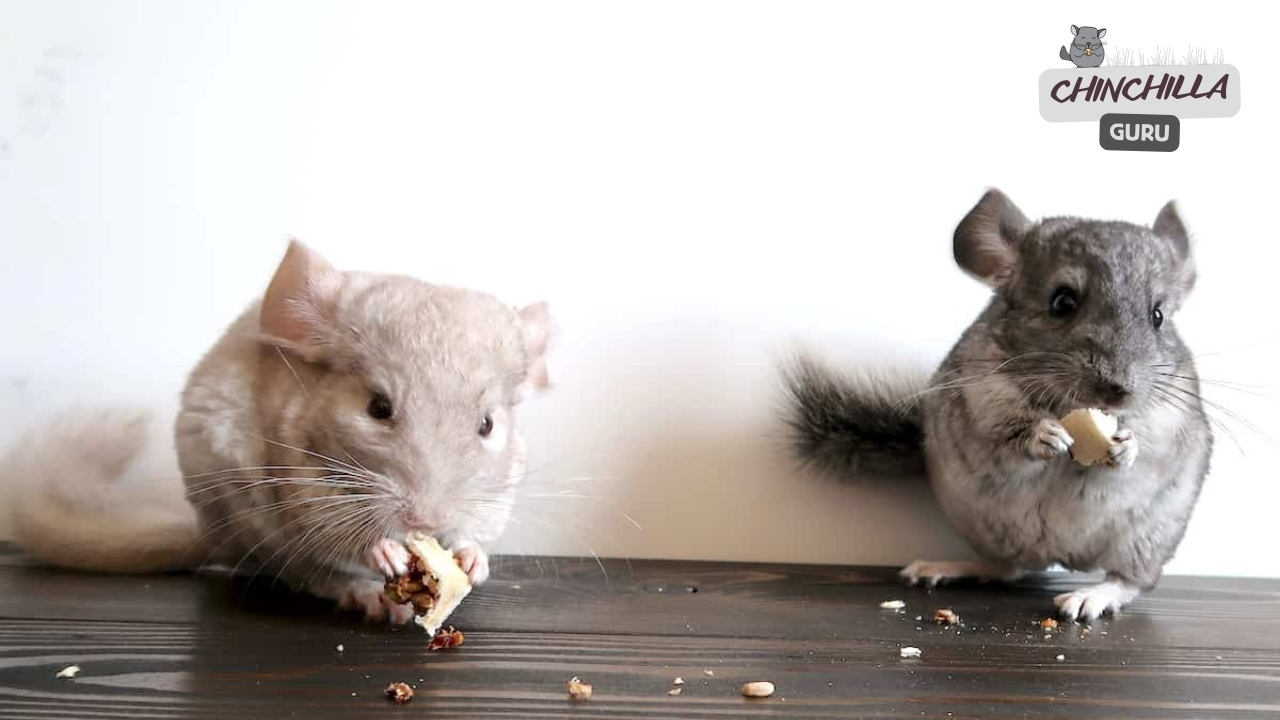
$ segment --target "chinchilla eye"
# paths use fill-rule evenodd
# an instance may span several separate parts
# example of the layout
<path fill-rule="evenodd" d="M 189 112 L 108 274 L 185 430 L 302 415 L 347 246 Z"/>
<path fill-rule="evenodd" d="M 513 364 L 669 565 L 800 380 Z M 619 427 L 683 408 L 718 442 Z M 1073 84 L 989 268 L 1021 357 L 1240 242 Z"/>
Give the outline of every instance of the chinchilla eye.
<path fill-rule="evenodd" d="M 1164 315 L 1159 305 L 1157 305 L 1153 308 L 1151 317 L 1153 325 L 1158 330 L 1162 325 L 1164 321 Z"/>
<path fill-rule="evenodd" d="M 394 409 L 390 399 L 384 393 L 374 393 L 371 398 L 367 408 L 367 412 L 370 417 L 379 420 L 386 420 L 391 419 L 394 413 Z"/>
<path fill-rule="evenodd" d="M 491 414 L 486 413 L 483 418 L 478 429 L 479 435 L 483 438 L 487 438 L 492 432 L 494 425 Z"/>
<path fill-rule="evenodd" d="M 1075 291 L 1067 287 L 1061 287 L 1053 292 L 1050 303 L 1050 314 L 1055 317 L 1062 318 L 1070 315 L 1078 308 L 1078 299 Z"/>

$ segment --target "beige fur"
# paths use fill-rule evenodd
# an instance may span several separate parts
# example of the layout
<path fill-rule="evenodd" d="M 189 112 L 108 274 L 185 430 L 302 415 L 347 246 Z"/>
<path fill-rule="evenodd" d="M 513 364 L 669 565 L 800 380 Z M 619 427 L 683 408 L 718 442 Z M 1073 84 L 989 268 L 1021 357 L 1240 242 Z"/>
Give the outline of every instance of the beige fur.
<path fill-rule="evenodd" d="M 435 536 L 454 551 L 475 584 L 483 583 L 489 571 L 485 550 L 503 533 L 526 462 L 526 446 L 516 429 L 516 405 L 549 386 L 545 357 L 550 323 L 545 303 L 514 309 L 483 293 L 435 285 L 404 276 L 338 271 L 304 245 L 293 241 L 261 301 L 251 304 L 197 364 L 184 391 L 175 429 L 178 468 L 136 479 L 126 462 L 140 451 L 142 421 L 126 411 L 81 415 L 48 428 L 11 463 L 27 479 L 14 515 L 20 543 L 35 555 L 57 564 L 113 571 L 192 567 L 195 560 L 277 577 L 295 587 L 364 610 L 370 618 L 409 619 L 408 607 L 385 607 L 378 591 L 382 574 L 403 570 L 404 558 L 393 541 L 414 530 Z M 394 414 L 376 418 L 370 400 L 383 394 Z M 185 478 L 187 505 L 181 503 L 177 474 Z"/>

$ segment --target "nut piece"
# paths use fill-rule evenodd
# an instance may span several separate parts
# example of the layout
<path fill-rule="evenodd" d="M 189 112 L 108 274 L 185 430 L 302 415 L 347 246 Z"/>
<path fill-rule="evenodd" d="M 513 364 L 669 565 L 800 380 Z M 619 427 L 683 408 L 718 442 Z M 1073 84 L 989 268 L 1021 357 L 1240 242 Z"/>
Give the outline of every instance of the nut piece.
<path fill-rule="evenodd" d="M 776 690 L 773 682 L 763 681 L 746 682 L 742 687 L 742 693 L 745 697 L 756 698 L 764 698 L 772 696 Z"/>
<path fill-rule="evenodd" d="M 899 610 L 905 608 L 905 602 L 901 600 L 890 600 L 879 603 L 879 607 L 882 609 L 895 610 Z"/>
<path fill-rule="evenodd" d="M 1060 420 L 1061 425 L 1071 436 L 1074 441 L 1070 451 L 1072 459 L 1085 467 L 1109 459 L 1109 448 L 1114 444 L 1113 437 L 1119 428 L 1116 418 L 1098 409 L 1078 409 L 1069 413 Z"/>
<path fill-rule="evenodd" d="M 919 648 L 913 647 L 904 647 L 900 649 L 900 657 L 909 659 L 912 658 L 921 658 L 922 652 Z"/>
<path fill-rule="evenodd" d="M 429 651 L 444 649 L 460 646 L 464 643 L 465 637 L 462 632 L 458 631 L 451 625 L 448 629 L 441 628 L 433 638 L 428 647 Z"/>
<path fill-rule="evenodd" d="M 583 682 L 576 676 L 567 682 L 567 688 L 569 696 L 572 700 L 581 701 L 589 699 L 592 695 L 592 685 Z"/>
<path fill-rule="evenodd" d="M 1058 628 L 1058 622 L 1055 618 L 1047 617 L 1040 622 L 1040 625 L 1043 630 L 1050 630 Z"/>
<path fill-rule="evenodd" d="M 682 691 L 682 687 L 676 687 L 668 690 L 667 694 L 670 696 L 679 696 Z"/>
<path fill-rule="evenodd" d="M 959 616 L 949 608 L 943 608 L 935 611 L 934 620 L 936 622 L 947 624 L 956 624 L 959 620 Z"/>
<path fill-rule="evenodd" d="M 413 698 L 414 692 L 410 686 L 402 682 L 397 682 L 388 686 L 385 691 L 386 697 L 397 704 L 404 704 L 408 702 Z"/>
<path fill-rule="evenodd" d="M 75 678 L 82 669 L 77 665 L 71 665 L 58 672 L 55 677 L 60 679 Z"/>

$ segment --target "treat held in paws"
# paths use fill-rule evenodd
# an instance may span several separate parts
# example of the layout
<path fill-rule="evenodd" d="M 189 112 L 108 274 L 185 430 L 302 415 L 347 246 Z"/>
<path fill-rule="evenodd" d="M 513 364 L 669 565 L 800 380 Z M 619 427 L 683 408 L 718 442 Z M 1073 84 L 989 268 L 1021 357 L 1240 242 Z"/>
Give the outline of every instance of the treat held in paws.
<path fill-rule="evenodd" d="M 1062 418 L 1060 423 L 1074 441 L 1070 449 L 1071 456 L 1078 463 L 1085 466 L 1107 461 L 1111 456 L 1112 446 L 1116 444 L 1114 439 L 1118 430 L 1118 422 L 1116 418 L 1102 410 L 1091 408 L 1083 408 L 1072 411 Z"/>
<path fill-rule="evenodd" d="M 386 597 L 392 602 L 401 605 L 409 603 L 416 614 L 415 622 L 434 637 L 445 622 L 472 589 L 468 576 L 459 566 L 453 554 L 443 548 L 435 538 L 418 533 L 410 533 L 404 541 L 410 556 L 406 572 L 388 580 L 385 586 Z"/>

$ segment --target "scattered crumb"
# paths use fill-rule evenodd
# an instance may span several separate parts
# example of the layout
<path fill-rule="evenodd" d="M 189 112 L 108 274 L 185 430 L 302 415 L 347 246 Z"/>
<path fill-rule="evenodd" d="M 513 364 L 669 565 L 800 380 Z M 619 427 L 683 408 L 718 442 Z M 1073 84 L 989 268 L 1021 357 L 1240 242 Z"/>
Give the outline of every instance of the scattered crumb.
<path fill-rule="evenodd" d="M 775 687 L 772 682 L 764 681 L 746 682 L 742 687 L 742 694 L 747 697 L 756 698 L 764 698 L 772 696 L 775 691 Z"/>
<path fill-rule="evenodd" d="M 710 677 L 714 677 L 714 671 L 709 669 L 704 669 L 703 672 L 706 676 Z"/>
<path fill-rule="evenodd" d="M 1065 655 L 1061 654 L 1060 654 L 1056 656 L 1056 660 L 1060 662 L 1065 660 Z"/>
<path fill-rule="evenodd" d="M 567 682 L 567 689 L 570 699 L 577 701 L 588 700 L 592 695 L 593 690 L 591 685 L 583 682 L 576 676 Z"/>
<path fill-rule="evenodd" d="M 934 620 L 936 622 L 948 624 L 954 624 L 959 621 L 959 617 L 955 612 L 948 608 L 942 608 L 935 611 Z"/>
<path fill-rule="evenodd" d="M 1045 640 L 1053 639 L 1051 634 L 1046 634 L 1043 636 Z"/>
<path fill-rule="evenodd" d="M 882 609 L 899 610 L 905 608 L 905 602 L 901 600 L 890 600 L 879 603 L 879 607 Z"/>
<path fill-rule="evenodd" d="M 919 648 L 913 647 L 904 647 L 900 649 L 900 656 L 903 658 L 921 658 L 922 652 Z"/>
<path fill-rule="evenodd" d="M 682 677 L 678 677 L 674 679 L 673 684 L 676 685 L 682 685 L 686 683 Z"/>
<path fill-rule="evenodd" d="M 922 615 L 917 615 L 914 619 L 918 622 L 922 622 L 924 618 L 923 617 Z"/>
<path fill-rule="evenodd" d="M 344 652 L 345 649 L 343 644 L 338 644 L 336 647 L 336 651 L 340 653 Z"/>
<path fill-rule="evenodd" d="M 405 683 L 401 682 L 397 682 L 388 686 L 385 691 L 386 697 L 397 704 L 404 704 L 410 701 L 413 697 L 414 693 L 411 687 Z"/>
<path fill-rule="evenodd" d="M 667 693 L 670 696 L 679 696 L 682 691 L 682 687 L 677 687 L 669 690 Z"/>
<path fill-rule="evenodd" d="M 1053 618 L 1049 617 L 1041 620 L 1040 624 L 1041 628 L 1045 630 L 1049 630 L 1056 629 L 1059 624 L 1057 620 Z"/>
<path fill-rule="evenodd" d="M 432 651 L 460 646 L 464 643 L 465 636 L 450 625 L 449 629 L 441 628 L 433 638 L 427 649 Z"/>
<path fill-rule="evenodd" d="M 55 677 L 60 679 L 73 678 L 82 670 L 78 665 L 71 665 L 58 672 Z"/>

